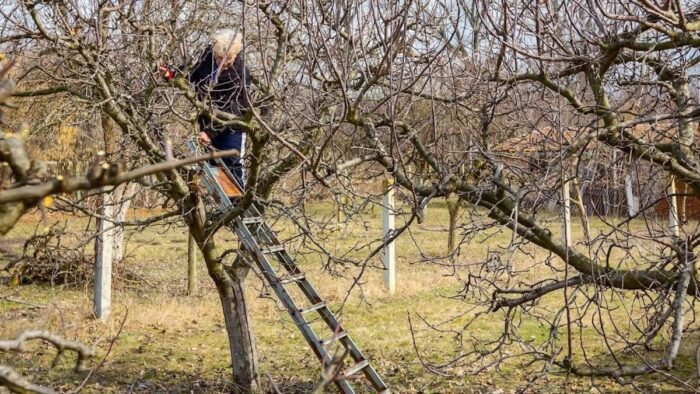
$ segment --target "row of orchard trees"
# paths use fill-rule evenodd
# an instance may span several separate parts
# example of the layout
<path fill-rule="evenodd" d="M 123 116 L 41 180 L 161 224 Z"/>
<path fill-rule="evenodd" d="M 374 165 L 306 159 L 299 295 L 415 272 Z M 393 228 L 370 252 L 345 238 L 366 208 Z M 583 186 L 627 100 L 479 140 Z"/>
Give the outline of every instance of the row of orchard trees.
<path fill-rule="evenodd" d="M 461 365 L 498 365 L 508 360 L 534 371 L 533 380 L 562 369 L 576 375 L 622 377 L 633 383 L 638 376 L 664 370 L 670 377 L 686 331 L 695 328 L 690 305 L 696 298 L 695 266 L 696 226 L 686 223 L 679 235 L 671 234 L 649 214 L 650 206 L 639 207 L 638 217 L 648 225 L 632 229 L 630 223 L 602 223 L 603 228 L 585 240 L 568 245 L 534 201 L 558 201 L 562 181 L 575 177 L 584 159 L 599 149 L 622 151 L 628 159 L 648 166 L 638 184 L 674 176 L 689 185 L 688 194 L 700 195 L 700 159 L 695 148 L 698 109 L 693 86 L 700 42 L 698 9 L 685 2 L 618 1 L 600 2 L 579 0 L 478 2 L 454 1 L 373 1 L 367 0 L 202 2 L 187 0 L 72 2 L 29 2 L 1 0 L 3 50 L 21 58 L 15 77 L 23 105 L 51 96 L 63 115 L 99 120 L 119 148 L 111 153 L 129 168 L 163 160 L 165 139 L 172 139 L 177 156 L 198 112 L 203 111 L 224 122 L 238 122 L 249 130 L 249 175 L 245 197 L 235 210 L 225 213 L 208 213 L 184 170 L 166 170 L 147 186 L 161 193 L 190 229 L 220 296 L 233 360 L 233 381 L 245 392 L 258 386 L 257 362 L 243 290 L 248 268 L 223 255 L 212 235 L 258 198 L 274 207 L 275 198 L 285 198 L 287 215 L 303 215 L 303 203 L 313 189 L 365 201 L 377 197 L 356 187 L 376 177 L 391 178 L 409 203 L 410 219 L 394 235 L 399 236 L 417 221 L 423 201 L 454 195 L 466 206 L 470 221 L 463 225 L 461 243 L 495 227 L 512 231 L 511 243 L 494 249 L 487 260 L 455 269 L 456 279 L 465 281 L 465 309 L 501 314 L 504 322 L 501 336 L 457 343 L 453 362 L 431 367 L 446 372 Z M 213 110 L 181 80 L 166 85 L 152 73 L 159 61 L 191 65 L 213 29 L 233 26 L 243 31 L 246 59 L 255 84 L 249 93 L 256 107 L 240 120 Z M 499 150 L 500 144 L 545 128 L 554 153 L 544 171 L 514 163 L 536 161 L 532 149 Z M 553 332 L 545 344 L 535 346 L 521 332 L 523 322 L 547 323 Z M 614 305 L 600 301 L 617 297 L 634 301 L 625 319 L 635 327 L 627 331 L 605 322 L 619 319 Z M 544 251 L 548 258 L 512 267 L 511 256 L 527 244 Z M 589 347 L 575 327 L 591 324 L 610 347 Z M 369 265 L 380 249 L 374 247 L 360 260 L 326 255 L 329 265 Z M 621 361 L 620 351 L 662 342 L 663 352 L 637 352 Z M 536 283 L 521 276 L 536 266 L 547 271 Z M 554 311 L 538 305 L 544 295 L 562 300 Z M 306 247 L 327 254 L 315 246 L 313 230 L 302 229 Z M 259 107 L 268 106 L 271 115 L 261 118 Z M 672 379 L 673 383 L 687 390 L 687 382 Z M 39 116 L 30 120 L 40 125 L 46 118 Z"/>

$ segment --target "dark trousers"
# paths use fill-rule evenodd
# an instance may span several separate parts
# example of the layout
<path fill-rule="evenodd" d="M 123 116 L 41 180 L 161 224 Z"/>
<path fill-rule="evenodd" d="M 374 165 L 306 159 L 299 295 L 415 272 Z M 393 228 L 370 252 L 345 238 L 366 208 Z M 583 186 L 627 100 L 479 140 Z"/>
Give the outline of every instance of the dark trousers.
<path fill-rule="evenodd" d="M 244 156 L 245 150 L 246 135 L 245 132 L 236 131 L 229 133 L 225 132 L 218 135 L 216 138 L 212 139 L 212 146 L 218 150 L 224 150 L 237 149 L 240 153 L 239 157 L 227 157 L 222 159 L 225 164 L 238 179 L 243 187 L 245 184 L 245 175 L 242 160 Z"/>

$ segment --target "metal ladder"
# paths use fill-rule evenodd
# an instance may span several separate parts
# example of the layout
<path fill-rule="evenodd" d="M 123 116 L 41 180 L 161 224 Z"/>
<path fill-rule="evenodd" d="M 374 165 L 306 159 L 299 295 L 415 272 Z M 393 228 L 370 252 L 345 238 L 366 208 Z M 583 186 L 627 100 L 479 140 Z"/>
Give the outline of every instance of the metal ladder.
<path fill-rule="evenodd" d="M 340 323 L 326 303 L 318 294 L 273 231 L 265 222 L 261 213 L 256 204 L 252 204 L 245 213 L 226 226 L 238 236 L 242 244 L 253 257 L 264 278 L 273 290 L 312 349 L 324 366 L 333 362 L 333 355 L 324 347 L 337 342 L 342 345 L 346 353 L 346 358 L 350 358 L 354 364 L 342 370 L 334 379 L 334 383 L 342 393 L 356 393 L 348 381 L 359 379 L 358 372 L 362 373 L 377 393 L 389 394 L 390 390 Z M 216 180 L 216 168 L 207 162 L 202 162 L 204 175 L 201 180 L 210 193 L 217 196 L 219 209 L 225 212 L 234 207 L 234 202 L 226 196 L 223 189 Z M 327 339 L 320 339 L 311 326 L 311 322 L 306 316 L 319 315 L 332 334 Z M 308 304 L 302 308 L 293 300 L 286 286 L 298 286 Z M 237 179 L 228 170 L 221 159 L 216 159 L 218 170 L 223 170 L 238 187 L 243 190 Z M 190 139 L 187 143 L 194 154 L 198 152 L 198 144 Z M 286 272 L 281 273 L 276 272 L 272 263 L 276 261 Z"/>

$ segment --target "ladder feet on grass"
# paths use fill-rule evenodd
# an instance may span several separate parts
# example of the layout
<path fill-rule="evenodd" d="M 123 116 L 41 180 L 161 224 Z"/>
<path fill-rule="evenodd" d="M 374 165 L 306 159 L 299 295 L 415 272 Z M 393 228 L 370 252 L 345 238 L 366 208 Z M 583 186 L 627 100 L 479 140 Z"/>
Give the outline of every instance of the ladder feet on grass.
<path fill-rule="evenodd" d="M 316 355 L 324 364 L 333 360 L 333 355 L 324 347 L 337 343 L 343 347 L 348 359 L 333 382 L 342 393 L 355 393 L 354 389 L 350 382 L 359 384 L 363 375 L 376 393 L 390 393 L 387 386 L 349 335 L 343 328 L 332 311 L 321 298 L 271 229 L 264 221 L 261 212 L 253 204 L 243 216 L 238 218 L 228 226 L 230 230 L 236 233 L 240 241 L 253 257 L 266 280 L 286 309 L 294 322 Z M 203 181 L 210 193 L 216 197 L 220 210 L 227 211 L 233 207 L 233 200 L 242 195 L 242 188 L 218 158 L 219 169 L 206 162 L 202 163 L 204 175 Z M 310 316 L 319 316 L 332 335 L 326 339 L 320 339 L 315 330 L 311 326 L 311 322 L 320 320 Z M 286 286 L 295 286 L 306 300 L 305 307 L 297 305 Z M 197 144 L 193 141 L 189 141 L 192 152 L 197 153 Z M 287 272 L 278 273 L 273 267 L 274 262 Z"/>

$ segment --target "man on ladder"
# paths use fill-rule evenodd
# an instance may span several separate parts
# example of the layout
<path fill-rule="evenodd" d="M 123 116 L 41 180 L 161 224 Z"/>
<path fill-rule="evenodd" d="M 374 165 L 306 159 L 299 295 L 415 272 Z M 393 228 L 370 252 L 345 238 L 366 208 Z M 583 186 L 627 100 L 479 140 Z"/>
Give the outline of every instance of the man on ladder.
<path fill-rule="evenodd" d="M 200 56 L 196 64 L 186 77 L 194 86 L 199 99 L 207 101 L 212 108 L 238 116 L 244 115 L 251 107 L 248 94 L 250 83 L 250 76 L 244 63 L 242 35 L 230 29 L 223 29 L 210 35 L 211 42 Z M 223 161 L 240 185 L 245 185 L 245 173 L 242 161 L 245 153 L 246 134 L 244 129 L 235 125 L 223 125 L 201 113 L 198 118 L 199 132 L 199 143 L 210 144 L 214 149 L 221 150 L 237 149 L 240 153 L 237 157 L 224 158 Z M 239 197 L 242 193 L 223 171 L 219 171 L 217 178 L 229 197 Z M 160 70 L 166 81 L 174 78 L 176 72 L 173 68 L 161 65 Z"/>
<path fill-rule="evenodd" d="M 351 394 L 355 392 L 350 383 L 361 374 L 366 377 L 374 391 L 385 394 L 390 392 L 387 386 L 349 335 L 325 301 L 318 294 L 275 233 L 263 220 L 263 212 L 254 203 L 240 216 L 226 226 L 239 237 L 240 248 L 248 251 L 263 275 L 316 355 L 323 363 L 345 362 L 342 358 L 338 361 L 325 347 L 338 342 L 344 349 L 350 366 L 336 371 L 333 381 L 342 393 Z M 212 42 L 199 59 L 197 64 L 186 78 L 194 85 L 200 99 L 206 99 L 218 110 L 241 116 L 250 108 L 247 90 L 250 80 L 241 55 L 242 37 L 231 30 L 222 30 L 211 35 Z M 211 167 L 205 165 L 204 184 L 211 193 L 217 195 L 221 210 L 230 209 L 235 204 L 234 200 L 243 193 L 235 184 L 243 185 L 245 177 L 242 160 L 245 149 L 245 131 L 234 126 L 218 124 L 201 114 L 198 121 L 200 127 L 199 140 L 201 144 L 209 144 L 219 150 L 238 149 L 240 156 L 223 160 L 227 169 L 214 175 Z M 324 322 L 332 336 L 322 340 L 310 323 L 319 319 Z M 288 288 L 297 286 L 304 296 L 296 300 L 291 297 Z M 162 65 L 161 70 L 165 79 L 173 79 L 175 71 Z M 230 173 L 235 179 L 234 183 L 225 173 Z M 191 147 L 196 151 L 195 143 L 191 141 Z M 279 269 L 274 267 L 275 261 Z"/>

